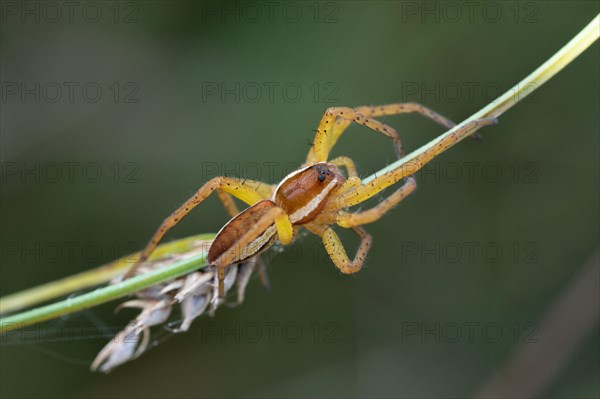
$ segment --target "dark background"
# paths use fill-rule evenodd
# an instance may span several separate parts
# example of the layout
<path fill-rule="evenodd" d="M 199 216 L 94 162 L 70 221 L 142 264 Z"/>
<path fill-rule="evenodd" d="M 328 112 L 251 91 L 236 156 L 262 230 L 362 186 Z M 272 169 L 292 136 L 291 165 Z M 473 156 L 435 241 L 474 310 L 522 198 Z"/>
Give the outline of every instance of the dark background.
<path fill-rule="evenodd" d="M 463 2 L 346 2 L 230 3 L 181 1 L 103 2 L 76 2 L 72 14 L 58 2 L 61 16 L 42 2 L 3 2 L 1 36 L 2 267 L 0 288 L 4 295 L 105 263 L 143 245 L 160 221 L 209 178 L 226 173 L 275 182 L 303 161 L 320 117 L 327 107 L 419 101 L 459 122 L 478 110 L 540 65 L 585 26 L 599 12 L 597 1 L 481 2 L 469 9 Z M 267 294 L 253 278 L 242 307 L 219 309 L 215 317 L 197 320 L 188 333 L 176 335 L 154 330 L 159 346 L 107 376 L 88 372 L 88 366 L 111 335 L 96 337 L 99 326 L 118 330 L 136 315 L 132 310 L 113 315 L 114 303 L 2 338 L 0 384 L 2 397 L 94 396 L 343 397 L 460 397 L 472 395 L 516 352 L 529 345 L 542 345 L 539 320 L 548 313 L 599 243 L 598 116 L 598 44 L 594 45 L 532 96 L 503 115 L 498 126 L 482 129 L 483 142 L 466 141 L 436 159 L 420 174 L 418 192 L 368 229 L 375 241 L 365 268 L 354 276 L 340 276 L 314 235 L 300 240 L 283 253 L 267 256 L 273 292 Z M 599 344 L 597 323 L 540 394 L 545 397 L 599 397 Z M 391 143 L 364 128 L 352 125 L 333 153 L 352 156 L 364 177 L 394 160 Z M 171 233 L 169 239 L 218 230 L 228 218 L 216 199 L 210 199 Z M 444 131 L 429 121 L 413 115 L 385 118 L 398 130 L 407 149 L 413 150 Z M 358 241 L 352 234 L 340 233 L 351 254 Z M 262 336 L 255 340 L 248 333 L 257 325 Z M 207 334 L 208 324 L 228 334 Z M 577 329 L 567 317 L 562 327 Z"/>

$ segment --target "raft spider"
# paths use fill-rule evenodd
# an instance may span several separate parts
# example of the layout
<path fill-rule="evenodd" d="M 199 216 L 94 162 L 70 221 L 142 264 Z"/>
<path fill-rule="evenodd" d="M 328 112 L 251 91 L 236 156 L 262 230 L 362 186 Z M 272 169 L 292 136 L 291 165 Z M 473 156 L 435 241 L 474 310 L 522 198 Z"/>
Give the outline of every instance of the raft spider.
<path fill-rule="evenodd" d="M 363 106 L 355 108 L 335 107 L 326 110 L 319 124 L 314 141 L 304 164 L 297 170 L 287 175 L 276 186 L 257 181 L 222 176 L 214 178 L 204 184 L 196 193 L 165 219 L 146 246 L 136 264 L 131 267 L 124 278 L 131 276 L 140 264 L 146 261 L 167 232 L 184 218 L 194 208 L 215 192 L 232 218 L 217 234 L 209 250 L 207 260 L 217 270 L 219 279 L 219 294 L 223 296 L 223 281 L 227 267 L 256 257 L 278 240 L 283 246 L 292 243 L 299 229 L 304 228 L 320 237 L 329 256 L 337 268 L 346 275 L 360 271 L 372 243 L 372 238 L 362 226 L 376 221 L 416 189 L 416 181 L 411 175 L 424 164 L 458 140 L 464 132 L 460 129 L 448 138 L 413 160 L 413 167 L 404 165 L 364 183 L 357 175 L 355 164 L 350 158 L 343 156 L 329 159 L 329 154 L 341 135 L 352 122 L 363 125 L 392 139 L 399 159 L 404 155 L 400 139 L 395 129 L 373 118 L 406 113 L 418 113 L 449 129 L 455 126 L 453 122 L 428 108 L 416 103 L 395 103 L 378 106 Z M 332 225 L 352 229 L 361 239 L 357 253 L 351 261 Z M 394 192 L 372 208 L 357 212 L 349 212 L 350 208 L 365 201 L 402 179 L 404 183 Z M 233 200 L 232 196 L 248 204 L 248 208 L 240 212 Z M 472 122 L 479 125 L 487 125 L 495 122 L 491 119 L 483 119 Z M 463 127 L 465 131 L 474 127 L 470 124 Z M 341 173 L 340 168 L 346 169 L 346 177 Z"/>

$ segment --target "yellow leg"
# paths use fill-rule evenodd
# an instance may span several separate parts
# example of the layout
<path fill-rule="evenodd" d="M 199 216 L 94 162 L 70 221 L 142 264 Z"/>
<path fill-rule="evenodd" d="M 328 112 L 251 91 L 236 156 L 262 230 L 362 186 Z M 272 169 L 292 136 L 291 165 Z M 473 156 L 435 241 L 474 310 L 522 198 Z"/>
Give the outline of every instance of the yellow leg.
<path fill-rule="evenodd" d="M 345 208 L 356 205 L 372 197 L 380 192 L 384 189 L 407 177 L 412 175 L 432 159 L 460 140 L 472 131 L 482 126 L 496 124 L 496 119 L 482 119 L 473 121 L 442 140 L 408 162 L 397 168 L 377 177 L 366 184 L 349 191 L 338 198 L 339 208 Z"/>
<path fill-rule="evenodd" d="M 225 192 L 251 205 L 263 199 L 263 193 L 258 192 L 255 187 L 257 182 L 250 182 L 221 176 L 212 179 L 205 184 L 190 198 L 169 216 L 163 222 L 159 228 L 154 234 L 142 252 L 138 261 L 129 269 L 124 278 L 130 277 L 140 265 L 147 259 L 157 246 L 168 231 L 178 223 L 199 204 L 205 200 L 210 194 L 216 190 Z M 231 203 L 224 203 L 224 204 L 229 213 L 237 209 L 231 199 Z"/>
<path fill-rule="evenodd" d="M 267 199 L 271 197 L 273 193 L 275 186 L 259 181 L 247 179 L 235 179 L 241 182 L 241 184 L 245 186 L 258 193 L 263 199 Z"/>
<path fill-rule="evenodd" d="M 455 123 L 447 118 L 429 108 L 417 103 L 408 102 L 406 103 L 395 103 L 376 106 L 361 106 L 356 108 L 357 111 L 366 116 L 373 117 L 392 115 L 407 113 L 418 113 L 449 129 L 455 126 Z"/>
<path fill-rule="evenodd" d="M 341 198 L 342 194 L 355 190 L 360 187 L 361 187 L 362 183 L 361 179 L 356 176 L 352 176 L 345 181 L 342 186 L 338 188 L 335 192 L 335 199 Z M 327 205 L 326 204 L 326 209 L 339 209 L 347 207 L 340 204 L 340 202 L 329 201 Z"/>
<path fill-rule="evenodd" d="M 327 110 L 319 126 L 313 147 L 310 151 L 307 162 L 318 162 L 326 159 L 329 153 L 341 135 L 354 119 L 345 117 L 335 118 L 331 122 L 331 117 L 327 115 L 329 110 Z M 455 126 L 455 123 L 432 110 L 418 103 L 395 103 L 377 106 L 362 106 L 354 108 L 354 112 L 366 118 L 407 113 L 418 113 L 449 129 Z M 396 144 L 396 149 L 400 156 L 403 152 L 399 138 L 394 140 Z M 320 131 L 322 136 L 326 136 L 329 134 L 324 130 L 331 130 L 327 140 L 319 136 Z M 333 122 L 333 127 L 329 129 L 331 124 Z M 382 125 L 382 123 L 376 122 Z M 387 135 L 385 132 L 381 132 Z"/>
<path fill-rule="evenodd" d="M 376 106 L 360 106 L 355 108 L 355 111 L 367 117 L 374 117 L 394 115 L 409 113 L 418 113 L 423 116 L 432 120 L 448 129 L 450 129 L 456 125 L 454 122 L 429 108 L 417 103 L 393 103 Z M 334 131 L 333 138 L 335 142 L 351 122 L 343 119 L 338 119 L 334 125 Z"/>
<path fill-rule="evenodd" d="M 307 158 L 307 163 L 323 162 L 328 159 L 329 153 L 344 129 L 334 128 L 335 121 L 338 117 L 348 122 L 348 125 L 353 121 L 359 124 L 366 126 L 391 138 L 395 144 L 396 152 L 400 155 L 402 151 L 399 137 L 395 129 L 374 119 L 365 116 L 355 111 L 354 109 L 345 107 L 333 107 L 326 110 L 317 129 L 315 140 Z"/>
<path fill-rule="evenodd" d="M 339 166 L 342 166 L 346 168 L 348 178 L 349 177 L 357 177 L 357 172 L 356 167 L 353 161 L 349 157 L 343 156 L 339 156 L 329 161 L 329 162 Z"/>
<path fill-rule="evenodd" d="M 322 233 L 322 239 L 326 250 L 333 262 L 340 271 L 345 274 L 351 274 L 359 271 L 361 268 L 372 243 L 372 238 L 362 227 L 353 227 L 353 230 L 358 234 L 361 239 L 361 243 L 353 261 L 350 261 L 344 248 L 337 234 L 329 227 Z"/>
<path fill-rule="evenodd" d="M 217 191 L 217 195 L 219 199 L 222 203 L 228 214 L 232 217 L 236 215 L 240 212 L 231 195 L 223 191 Z"/>
<path fill-rule="evenodd" d="M 337 216 L 336 222 L 339 226 L 347 228 L 355 226 L 362 225 L 374 222 L 378 220 L 387 212 L 394 207 L 409 195 L 416 189 L 416 181 L 413 177 L 409 177 L 403 185 L 391 195 L 374 207 L 365 211 L 354 213 L 344 211 L 340 211 Z"/>
<path fill-rule="evenodd" d="M 254 190 L 264 199 L 270 198 L 272 194 L 273 190 L 273 186 L 259 181 L 249 180 L 242 181 L 244 185 Z M 217 190 L 217 195 L 228 213 L 232 217 L 234 217 L 241 212 L 233 200 L 233 198 L 230 194 L 225 191 Z"/>

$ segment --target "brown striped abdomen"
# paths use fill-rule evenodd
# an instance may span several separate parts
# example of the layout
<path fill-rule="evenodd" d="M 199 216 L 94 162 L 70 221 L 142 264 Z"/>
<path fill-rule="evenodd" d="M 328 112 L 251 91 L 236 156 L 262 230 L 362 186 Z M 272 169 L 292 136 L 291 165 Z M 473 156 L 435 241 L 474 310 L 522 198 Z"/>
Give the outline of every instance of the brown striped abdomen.
<path fill-rule="evenodd" d="M 277 206 L 270 200 L 262 200 L 241 212 L 228 222 L 219 232 L 210 247 L 207 260 L 211 265 L 225 252 L 237 244 L 239 239 L 268 211 Z M 274 242 L 276 235 L 276 229 L 274 224 L 253 241 L 244 247 L 240 246 L 240 251 L 239 255 L 231 264 L 243 261 L 252 257 L 258 254 Z"/>

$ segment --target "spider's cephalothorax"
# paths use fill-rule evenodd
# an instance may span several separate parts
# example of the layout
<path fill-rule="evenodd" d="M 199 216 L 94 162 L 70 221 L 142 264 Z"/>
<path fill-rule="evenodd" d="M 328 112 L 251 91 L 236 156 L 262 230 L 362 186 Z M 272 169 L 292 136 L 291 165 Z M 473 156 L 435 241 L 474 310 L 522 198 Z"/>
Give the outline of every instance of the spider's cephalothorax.
<path fill-rule="evenodd" d="M 280 209 L 286 214 L 292 227 L 309 223 L 315 220 L 325 207 L 329 198 L 346 180 L 335 164 L 318 163 L 300 169 L 286 176 L 274 191 L 272 198 L 262 200 L 232 218 L 219 232 L 210 247 L 207 260 L 212 264 L 217 264 L 219 258 L 223 253 L 237 244 L 240 237 L 263 219 L 266 214 Z M 246 243 L 235 252 L 236 256 L 227 262 L 238 263 L 257 255 L 271 245 L 277 237 L 277 228 L 275 224 L 271 224 L 263 232 L 250 242 Z"/>
<path fill-rule="evenodd" d="M 281 207 L 289 216 L 290 220 L 293 224 L 301 225 L 313 221 L 316 217 L 324 208 L 329 198 L 346 180 L 335 164 L 322 162 L 307 166 L 286 176 L 276 188 L 273 196 L 273 200 L 277 206 Z"/>
<path fill-rule="evenodd" d="M 215 191 L 232 218 L 218 233 L 208 253 L 208 262 L 217 268 L 219 277 L 219 293 L 223 293 L 224 270 L 229 266 L 257 256 L 277 240 L 284 245 L 291 243 L 298 229 L 304 228 L 321 237 L 326 250 L 333 262 L 341 272 L 347 274 L 357 272 L 362 266 L 372 241 L 371 236 L 360 226 L 376 221 L 416 189 L 416 182 L 410 175 L 446 148 L 460 140 L 481 125 L 492 124 L 494 120 L 479 120 L 458 130 L 427 150 L 412 159 L 412 167 L 398 167 L 365 183 L 357 177 L 355 165 L 350 158 L 341 156 L 330 160 L 329 154 L 340 136 L 353 121 L 370 128 L 392 139 L 398 156 L 403 156 L 403 151 L 397 131 L 373 118 L 381 116 L 415 112 L 427 117 L 449 129 L 453 127 L 454 123 L 424 106 L 414 103 L 398 103 L 379 106 L 368 106 L 353 108 L 339 107 L 329 108 L 322 117 L 315 138 L 304 165 L 298 170 L 288 175 L 276 186 L 257 181 L 222 176 L 211 179 L 162 223 L 145 248 L 136 264 L 130 268 L 124 278 L 131 276 L 138 266 L 147 259 L 167 232 L 200 203 Z M 353 260 L 349 258 L 332 225 L 353 229 L 362 241 Z M 350 213 L 349 208 L 365 201 L 401 180 L 406 181 L 398 189 L 375 206 L 364 211 Z M 246 210 L 239 212 L 232 195 L 250 206 Z M 339 167 L 345 168 L 347 177 L 341 174 Z"/>

